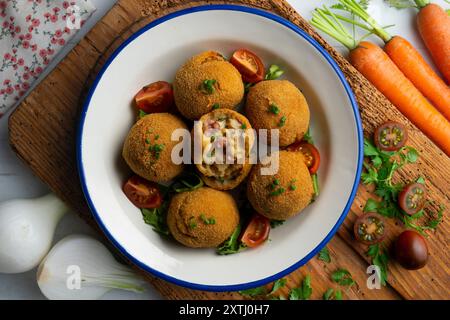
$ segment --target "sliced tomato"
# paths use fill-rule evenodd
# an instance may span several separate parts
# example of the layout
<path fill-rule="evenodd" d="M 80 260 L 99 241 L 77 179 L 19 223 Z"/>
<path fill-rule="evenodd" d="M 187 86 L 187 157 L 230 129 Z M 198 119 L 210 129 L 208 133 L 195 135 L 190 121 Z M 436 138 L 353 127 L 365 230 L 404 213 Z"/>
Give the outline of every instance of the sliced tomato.
<path fill-rule="evenodd" d="M 397 151 L 405 145 L 408 136 L 406 127 L 402 124 L 396 122 L 390 121 L 385 123 L 378 127 L 375 131 L 374 138 L 376 146 L 381 150 L 386 151 Z"/>
<path fill-rule="evenodd" d="M 357 219 L 354 225 L 354 233 L 357 240 L 365 244 L 371 245 L 382 241 L 385 235 L 385 227 L 384 222 L 382 218 L 379 214 L 375 213 L 365 213 Z"/>
<path fill-rule="evenodd" d="M 141 208 L 156 208 L 162 205 L 162 196 L 157 184 L 153 182 L 148 181 L 137 175 L 133 175 L 132 177 L 127 180 L 123 187 L 123 191 L 127 197 L 136 207 Z"/>
<path fill-rule="evenodd" d="M 135 96 L 135 101 L 137 108 L 147 113 L 157 113 L 168 112 L 174 104 L 174 100 L 172 86 L 167 82 L 163 81 L 159 81 L 150 84 L 142 88 Z"/>
<path fill-rule="evenodd" d="M 409 215 L 413 215 L 420 211 L 425 205 L 426 199 L 426 190 L 424 185 L 419 183 L 413 183 L 406 186 L 402 191 L 399 196 L 399 205 L 405 213 Z"/>
<path fill-rule="evenodd" d="M 270 230 L 270 220 L 262 215 L 255 213 L 251 219 L 249 223 L 241 237 L 241 242 L 245 244 L 248 247 L 254 248 L 262 244 L 268 238 Z"/>
<path fill-rule="evenodd" d="M 309 143 L 305 142 L 297 142 L 287 147 L 288 152 L 289 151 L 302 152 L 306 162 L 306 164 L 309 170 L 311 175 L 316 173 L 317 172 L 320 165 L 320 154 L 317 148 L 313 145 Z"/>
<path fill-rule="evenodd" d="M 264 65 L 261 59 L 257 55 L 246 49 L 241 49 L 234 52 L 230 60 L 230 61 L 238 70 L 241 74 L 244 81 L 250 83 L 256 83 L 261 81 L 264 79 L 265 71 Z"/>

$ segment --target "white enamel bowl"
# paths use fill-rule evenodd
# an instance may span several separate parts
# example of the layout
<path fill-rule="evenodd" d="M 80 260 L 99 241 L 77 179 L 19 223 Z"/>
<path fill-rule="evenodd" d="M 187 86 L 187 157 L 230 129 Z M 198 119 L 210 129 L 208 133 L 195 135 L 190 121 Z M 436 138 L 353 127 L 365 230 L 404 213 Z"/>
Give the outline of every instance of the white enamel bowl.
<path fill-rule="evenodd" d="M 84 193 L 94 216 L 106 235 L 124 255 L 144 270 L 171 282 L 194 289 L 217 291 L 239 290 L 264 284 L 286 275 L 308 261 L 330 240 L 344 219 L 355 195 L 361 169 L 362 153 L 362 130 L 356 103 L 350 89 L 337 65 L 317 43 L 296 27 L 285 20 L 262 11 L 236 6 L 207 6 L 178 12 L 160 19 L 143 28 L 124 43 L 108 61 L 94 83 L 82 112 L 77 145 L 79 170 Z M 162 238 L 144 223 L 140 211 L 129 202 L 120 188 L 129 173 L 121 157 L 121 150 L 125 136 L 132 125 L 135 115 L 130 105 L 133 95 L 144 85 L 159 80 L 171 82 L 178 67 L 191 56 L 205 50 L 216 50 L 228 56 L 237 48 L 247 48 L 257 53 L 266 64 L 277 64 L 285 70 L 285 78 L 295 83 L 303 91 L 310 105 L 312 133 L 322 158 L 319 176 L 321 193 L 319 198 L 301 214 L 271 232 L 269 241 L 263 247 L 228 256 L 217 256 L 213 250 L 190 249 Z"/>

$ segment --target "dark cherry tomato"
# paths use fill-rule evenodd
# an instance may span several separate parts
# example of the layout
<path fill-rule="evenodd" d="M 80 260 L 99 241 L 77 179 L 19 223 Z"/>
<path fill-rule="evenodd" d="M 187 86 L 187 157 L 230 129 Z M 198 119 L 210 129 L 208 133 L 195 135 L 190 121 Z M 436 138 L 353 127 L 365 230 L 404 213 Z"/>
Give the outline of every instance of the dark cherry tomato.
<path fill-rule="evenodd" d="M 399 205 L 405 213 L 409 215 L 413 215 L 420 211 L 425 205 L 426 199 L 426 194 L 425 185 L 418 183 L 414 183 L 408 185 L 404 187 L 399 196 Z"/>
<path fill-rule="evenodd" d="M 241 49 L 234 52 L 230 60 L 230 61 L 238 70 L 241 74 L 244 81 L 250 83 L 256 83 L 262 81 L 264 78 L 265 73 L 265 69 L 263 64 L 260 58 L 255 54 L 248 50 L 244 49 Z"/>
<path fill-rule="evenodd" d="M 381 150 L 386 151 L 396 151 L 403 147 L 407 141 L 408 135 L 407 131 L 404 125 L 392 121 L 390 121 L 383 124 L 376 129 L 374 136 L 375 143 L 377 147 Z"/>
<path fill-rule="evenodd" d="M 251 219 L 249 223 L 241 237 L 241 242 L 245 244 L 248 247 L 254 248 L 262 244 L 268 237 L 270 230 L 270 220 L 262 215 L 255 213 Z"/>
<path fill-rule="evenodd" d="M 148 181 L 139 176 L 135 175 L 126 181 L 123 187 L 123 191 L 127 197 L 136 207 L 141 208 L 156 208 L 162 205 L 162 196 L 156 183 Z"/>
<path fill-rule="evenodd" d="M 310 172 L 310 174 L 315 174 L 318 170 L 320 163 L 320 154 L 316 147 L 313 145 L 309 143 L 305 142 L 297 142 L 287 147 L 288 152 L 289 151 L 301 151 L 306 161 L 306 164 Z"/>
<path fill-rule="evenodd" d="M 357 219 L 354 225 L 354 234 L 357 240 L 365 244 L 369 245 L 377 243 L 383 240 L 385 233 L 385 226 L 384 221 L 381 216 L 376 213 L 365 213 Z"/>
<path fill-rule="evenodd" d="M 157 113 L 168 112 L 174 104 L 174 100 L 172 86 L 167 82 L 163 81 L 159 81 L 150 84 L 142 88 L 135 96 L 135 102 L 138 109 L 140 109 L 146 113 Z"/>
<path fill-rule="evenodd" d="M 416 232 L 411 230 L 407 230 L 400 234 L 395 243 L 395 252 L 396 258 L 400 265 L 409 270 L 416 270 L 421 268 L 425 266 L 427 262 L 428 258 L 428 248 L 425 239 L 420 234 Z"/>

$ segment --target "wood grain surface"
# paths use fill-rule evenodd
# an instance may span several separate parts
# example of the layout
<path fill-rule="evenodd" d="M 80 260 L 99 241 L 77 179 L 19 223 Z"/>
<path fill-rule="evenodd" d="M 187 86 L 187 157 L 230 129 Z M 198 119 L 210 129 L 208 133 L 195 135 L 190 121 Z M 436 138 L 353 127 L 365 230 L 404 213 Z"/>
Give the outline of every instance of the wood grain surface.
<path fill-rule="evenodd" d="M 9 121 L 10 143 L 13 149 L 52 190 L 78 212 L 87 223 L 98 229 L 83 197 L 76 168 L 75 137 L 79 114 L 86 92 L 100 68 L 115 49 L 130 35 L 149 22 L 168 13 L 188 7 L 206 4 L 226 3 L 222 1 L 148 0 L 120 0 L 113 8 L 26 99 L 11 116 Z M 352 238 L 353 222 L 360 213 L 371 191 L 360 185 L 356 199 L 347 218 L 337 234 L 328 245 L 333 261 L 327 264 L 314 258 L 304 266 L 287 277 L 288 286 L 282 290 L 285 296 L 290 288 L 298 286 L 307 273 L 312 276 L 313 298 L 319 300 L 328 288 L 340 288 L 330 280 L 331 273 L 338 268 L 347 268 L 358 285 L 343 289 L 344 299 L 449 299 L 450 278 L 449 273 L 448 233 L 450 228 L 446 216 L 436 232 L 429 235 L 428 240 L 430 258 L 426 267 L 418 271 L 406 271 L 390 260 L 388 285 L 380 290 L 369 290 L 366 285 L 367 277 L 366 270 L 369 261 L 365 254 L 367 247 L 360 245 Z M 450 159 L 413 125 L 398 112 L 396 108 L 341 56 L 316 33 L 308 23 L 283 0 L 234 0 L 225 2 L 260 8 L 279 14 L 299 26 L 320 43 L 337 62 L 343 71 L 357 98 L 366 136 L 370 136 L 376 126 L 387 120 L 400 121 L 406 125 L 410 133 L 409 144 L 421 151 L 420 161 L 416 164 L 407 166 L 400 170 L 394 179 L 407 182 L 421 175 L 426 178 L 433 209 L 437 210 L 440 203 L 449 207 Z M 182 288 L 143 273 L 149 281 L 166 297 L 172 299 L 243 299 L 239 293 L 216 293 L 196 291 Z M 397 221 L 391 220 L 387 222 L 390 233 L 385 245 L 390 246 L 393 240 L 404 228 Z"/>

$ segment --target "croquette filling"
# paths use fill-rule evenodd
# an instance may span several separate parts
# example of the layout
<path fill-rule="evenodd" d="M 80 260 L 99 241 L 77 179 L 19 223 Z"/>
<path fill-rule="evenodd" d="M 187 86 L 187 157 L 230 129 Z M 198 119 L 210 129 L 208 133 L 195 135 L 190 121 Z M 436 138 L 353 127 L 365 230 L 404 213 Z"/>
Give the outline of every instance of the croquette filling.
<path fill-rule="evenodd" d="M 242 122 L 225 114 L 216 113 L 203 122 L 202 131 L 202 148 L 204 156 L 202 166 L 204 175 L 214 178 L 223 183 L 235 179 L 239 177 L 244 167 L 244 162 L 247 161 L 245 150 L 248 150 L 248 139 L 245 138 L 244 134 L 246 127 Z"/>

